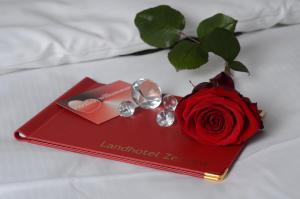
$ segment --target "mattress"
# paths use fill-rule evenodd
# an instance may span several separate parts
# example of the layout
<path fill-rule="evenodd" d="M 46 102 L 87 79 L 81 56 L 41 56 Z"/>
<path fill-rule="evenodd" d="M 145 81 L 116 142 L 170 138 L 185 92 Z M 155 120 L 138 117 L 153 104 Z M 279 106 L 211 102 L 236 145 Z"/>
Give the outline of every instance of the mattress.
<path fill-rule="evenodd" d="M 167 51 L 162 51 L 155 53 L 139 56 L 125 56 L 57 66 L 22 70 L 0 75 L 0 82 L 0 195 L 0 199 L 36 199 L 41 198 L 45 199 L 104 198 L 112 199 L 123 198 L 200 198 L 265 199 L 300 198 L 299 186 L 297 182 L 300 177 L 300 128 L 299 124 L 300 114 L 300 94 L 299 90 L 300 82 L 299 54 L 300 50 L 300 25 L 290 25 L 242 34 L 239 38 L 242 48 L 239 59 L 245 63 L 251 72 L 251 77 L 241 73 L 234 73 L 234 77 L 237 83 L 237 89 L 255 101 L 259 102 L 259 106 L 268 113 L 264 121 L 265 127 L 264 132 L 252 139 L 235 164 L 227 179 L 221 183 L 214 183 L 196 178 L 88 156 L 17 142 L 13 137 L 13 131 L 33 116 L 66 90 L 85 76 L 90 77 L 100 82 L 109 83 L 119 79 L 130 82 L 142 77 L 150 78 L 158 83 L 164 92 L 177 95 L 185 95 L 192 89 L 189 80 L 195 83 L 206 81 L 222 70 L 222 60 L 212 55 L 212 61 L 198 70 L 176 72 L 167 59 Z"/>

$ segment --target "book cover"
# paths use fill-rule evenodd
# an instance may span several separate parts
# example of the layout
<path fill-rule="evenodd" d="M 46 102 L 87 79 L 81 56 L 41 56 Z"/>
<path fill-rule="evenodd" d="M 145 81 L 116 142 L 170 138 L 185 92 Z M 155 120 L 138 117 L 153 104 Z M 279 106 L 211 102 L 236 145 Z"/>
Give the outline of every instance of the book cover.
<path fill-rule="evenodd" d="M 123 118 L 118 116 L 100 124 L 94 123 L 60 106 L 57 103 L 88 90 L 98 87 L 102 85 L 89 78 L 85 78 L 26 123 L 15 132 L 15 136 L 17 140 L 65 150 L 125 162 L 178 173 L 218 181 L 223 180 L 226 174 L 242 150 L 243 146 L 228 146 L 224 147 L 199 144 L 190 138 L 182 134 L 178 125 L 165 128 L 158 126 L 155 121 L 157 112 L 161 110 L 160 107 L 154 110 L 137 109 L 135 114 L 128 118 Z"/>

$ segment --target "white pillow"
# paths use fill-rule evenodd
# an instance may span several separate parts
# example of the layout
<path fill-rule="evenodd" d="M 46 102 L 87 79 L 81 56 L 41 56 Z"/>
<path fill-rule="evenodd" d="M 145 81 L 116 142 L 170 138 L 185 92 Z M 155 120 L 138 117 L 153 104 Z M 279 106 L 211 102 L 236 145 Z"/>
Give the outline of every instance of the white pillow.
<path fill-rule="evenodd" d="M 299 13 L 300 7 L 298 1 L 294 0 L 289 0 L 285 1 L 281 0 L 229 0 L 225 1 L 215 0 L 192 0 L 188 1 L 156 0 L 111 0 L 107 1 L 93 0 L 16 0 L 14 1 L 0 1 L 0 74 L 22 69 L 31 68 L 53 66 L 68 63 L 82 62 L 90 60 L 101 59 L 146 49 L 151 47 L 141 41 L 137 30 L 133 22 L 136 13 L 144 9 L 163 4 L 168 4 L 182 12 L 186 17 L 187 24 L 185 31 L 189 34 L 196 34 L 195 30 L 200 20 L 220 12 L 227 14 L 239 20 L 237 31 L 252 31 L 260 29 L 268 28 L 278 23 L 283 23 L 288 24 L 300 22 L 300 17 Z"/>

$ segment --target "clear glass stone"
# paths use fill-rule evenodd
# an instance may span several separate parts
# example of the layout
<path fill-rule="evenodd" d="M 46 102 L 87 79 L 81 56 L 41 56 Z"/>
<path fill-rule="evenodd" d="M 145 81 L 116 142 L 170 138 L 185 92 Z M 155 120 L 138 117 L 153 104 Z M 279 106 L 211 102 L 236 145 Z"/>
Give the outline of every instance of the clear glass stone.
<path fill-rule="evenodd" d="M 129 117 L 133 115 L 135 111 L 135 104 L 133 102 L 129 101 L 124 101 L 120 103 L 118 107 L 119 115 L 123 117 Z"/>
<path fill-rule="evenodd" d="M 178 102 L 177 98 L 175 96 L 171 95 L 165 95 L 163 98 L 163 104 L 165 109 L 168 109 L 174 111 L 176 109 Z"/>
<path fill-rule="evenodd" d="M 132 84 L 132 97 L 135 103 L 139 106 L 145 109 L 154 109 L 158 107 L 161 103 L 162 99 L 162 94 L 161 89 L 156 83 L 151 80 L 147 79 L 139 79 Z"/>
<path fill-rule="evenodd" d="M 156 121 L 158 125 L 164 127 L 168 127 L 174 124 L 175 120 L 175 116 L 173 111 L 166 109 L 162 111 L 161 111 L 157 114 Z"/>

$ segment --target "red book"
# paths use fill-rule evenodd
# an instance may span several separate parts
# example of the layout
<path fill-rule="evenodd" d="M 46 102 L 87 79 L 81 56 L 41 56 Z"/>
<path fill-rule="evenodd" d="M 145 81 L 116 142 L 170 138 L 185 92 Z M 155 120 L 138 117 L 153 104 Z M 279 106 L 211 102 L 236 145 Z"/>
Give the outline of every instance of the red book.
<path fill-rule="evenodd" d="M 64 150 L 130 163 L 149 167 L 193 176 L 218 181 L 223 180 L 231 166 L 238 156 L 244 146 L 226 146 L 226 147 L 202 145 L 196 142 L 180 132 L 180 128 L 176 124 L 170 127 L 164 128 L 157 125 L 155 121 L 156 114 L 160 109 L 152 110 L 137 109 L 135 115 L 129 118 L 117 117 L 101 124 L 95 124 L 64 108 L 58 105 L 57 102 L 98 86 L 102 85 L 89 78 L 85 78 L 26 123 L 15 132 L 15 137 L 17 140 Z"/>

